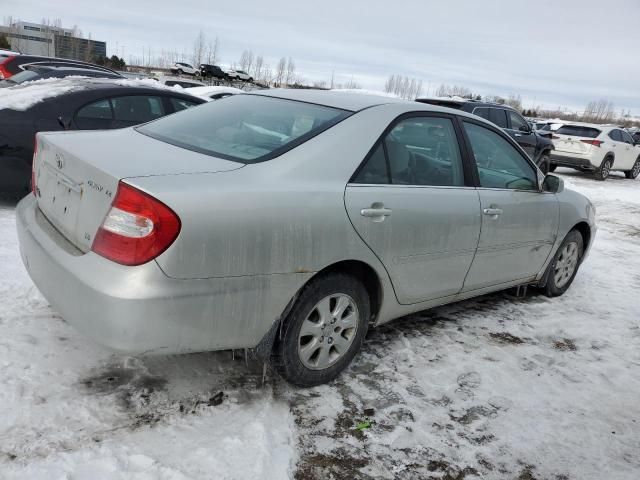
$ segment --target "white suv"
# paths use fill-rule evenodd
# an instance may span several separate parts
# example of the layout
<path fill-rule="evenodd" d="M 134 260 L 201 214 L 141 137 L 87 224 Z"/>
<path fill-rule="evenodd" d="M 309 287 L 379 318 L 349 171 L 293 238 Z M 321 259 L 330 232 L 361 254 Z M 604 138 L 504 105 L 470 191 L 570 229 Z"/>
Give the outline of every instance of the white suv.
<path fill-rule="evenodd" d="M 594 173 L 596 179 L 603 180 L 607 178 L 612 170 L 623 171 L 628 179 L 635 179 L 640 173 L 640 144 L 636 144 L 629 133 L 614 125 L 602 125 L 582 123 L 565 123 L 553 132 L 552 140 L 555 148 L 552 152 L 550 160 L 551 164 L 550 171 L 555 170 L 556 166 L 564 166 Z"/>
<path fill-rule="evenodd" d="M 200 70 L 196 68 L 189 64 L 181 62 L 176 62 L 170 69 L 171 72 L 175 74 L 186 74 L 194 76 L 196 75 L 200 75 Z"/>
<path fill-rule="evenodd" d="M 226 72 L 226 73 L 229 79 L 236 79 L 244 81 L 252 82 L 253 78 L 246 72 L 242 70 L 237 70 L 231 69 Z"/>

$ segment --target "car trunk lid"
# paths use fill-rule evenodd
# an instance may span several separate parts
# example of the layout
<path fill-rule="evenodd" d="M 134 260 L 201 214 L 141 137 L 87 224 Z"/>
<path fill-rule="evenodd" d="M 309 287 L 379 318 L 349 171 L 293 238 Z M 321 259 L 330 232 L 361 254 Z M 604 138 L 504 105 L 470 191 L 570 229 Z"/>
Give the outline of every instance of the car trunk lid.
<path fill-rule="evenodd" d="M 34 160 L 38 206 L 51 223 L 75 246 L 85 252 L 90 250 L 96 233 L 110 208 L 120 180 L 144 176 L 156 176 L 222 172 L 242 168 L 243 164 L 201 154 L 164 143 L 141 134 L 132 129 L 124 129 L 102 132 L 62 132 L 38 134 L 36 154 Z"/>

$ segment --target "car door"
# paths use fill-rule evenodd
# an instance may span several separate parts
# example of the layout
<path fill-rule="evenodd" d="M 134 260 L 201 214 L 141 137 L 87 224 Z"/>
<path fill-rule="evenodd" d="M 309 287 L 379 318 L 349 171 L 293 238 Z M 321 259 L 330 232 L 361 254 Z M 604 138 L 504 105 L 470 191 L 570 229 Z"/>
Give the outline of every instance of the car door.
<path fill-rule="evenodd" d="M 382 262 L 389 273 L 398 301 L 403 304 L 410 304 L 455 294 L 460 291 L 474 256 L 480 232 L 480 208 L 478 194 L 472 183 L 469 166 L 465 164 L 459 141 L 461 134 L 453 116 L 443 114 L 433 115 L 420 114 L 401 117 L 394 122 L 376 144 L 345 190 L 345 204 L 349 218 L 359 235 Z"/>
<path fill-rule="evenodd" d="M 74 129 L 84 130 L 107 129 L 113 128 L 113 111 L 109 99 L 105 98 L 93 101 L 79 108 L 75 113 L 73 117 L 73 123 Z"/>
<path fill-rule="evenodd" d="M 554 194 L 539 191 L 537 171 L 531 161 L 502 133 L 485 124 L 464 119 L 463 127 L 477 170 L 482 219 L 481 233 L 476 254 L 464 284 L 464 292 L 533 277 L 541 270 L 550 253 L 556 237 L 558 228 L 559 206 Z"/>
<path fill-rule="evenodd" d="M 635 162 L 638 157 L 639 151 L 634 145 L 633 139 L 629 133 L 625 131 L 620 130 L 621 137 L 624 145 L 621 149 L 625 152 L 624 159 L 624 163 L 615 162 L 613 166 L 617 169 L 626 170 L 631 170 Z"/>
<path fill-rule="evenodd" d="M 511 110 L 506 110 L 509 126 L 509 127 L 506 131 L 519 144 L 532 160 L 536 161 L 536 154 L 537 140 L 535 134 L 526 120 L 516 112 Z"/>
<path fill-rule="evenodd" d="M 614 155 L 614 168 L 621 168 L 626 162 L 626 146 L 623 140 L 622 134 L 621 130 L 617 129 L 612 129 L 608 134 Z"/>

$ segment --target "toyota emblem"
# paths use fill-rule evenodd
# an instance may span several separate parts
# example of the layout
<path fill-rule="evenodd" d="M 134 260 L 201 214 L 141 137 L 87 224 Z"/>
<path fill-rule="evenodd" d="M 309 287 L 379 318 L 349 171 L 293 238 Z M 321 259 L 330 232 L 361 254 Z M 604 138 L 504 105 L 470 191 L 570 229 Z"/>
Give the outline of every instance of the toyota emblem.
<path fill-rule="evenodd" d="M 55 158 L 56 160 L 56 164 L 58 168 L 58 169 L 62 169 L 64 165 L 64 160 L 62 156 L 60 154 L 56 154 Z"/>

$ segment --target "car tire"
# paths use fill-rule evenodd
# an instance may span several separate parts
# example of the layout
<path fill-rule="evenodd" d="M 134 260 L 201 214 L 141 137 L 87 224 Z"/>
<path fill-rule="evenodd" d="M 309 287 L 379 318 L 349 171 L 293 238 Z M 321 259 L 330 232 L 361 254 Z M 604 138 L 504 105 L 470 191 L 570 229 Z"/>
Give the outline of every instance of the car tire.
<path fill-rule="evenodd" d="M 550 173 L 554 172 L 557 168 L 557 165 L 555 164 L 551 164 L 550 162 L 548 170 L 549 174 Z"/>
<path fill-rule="evenodd" d="M 272 363 L 276 370 L 287 382 L 300 387 L 311 387 L 329 382 L 337 377 L 350 363 L 361 347 L 367 331 L 370 318 L 370 303 L 367 291 L 359 280 L 352 276 L 340 273 L 334 273 L 317 277 L 304 287 L 284 320 L 274 346 Z"/>
<path fill-rule="evenodd" d="M 640 173 L 640 157 L 638 157 L 635 162 L 633 167 L 632 170 L 624 172 L 627 179 L 633 179 L 637 178 Z"/>
<path fill-rule="evenodd" d="M 572 230 L 567 235 L 558 249 L 549 265 L 545 276 L 546 279 L 543 291 L 546 296 L 551 297 L 559 296 L 565 293 L 572 283 L 578 271 L 584 251 L 584 244 L 582 236 L 577 230 Z"/>
<path fill-rule="evenodd" d="M 177 72 L 179 75 L 183 75 L 184 73 L 182 69 L 178 69 Z"/>
<path fill-rule="evenodd" d="M 248 80 L 249 83 L 253 83 L 253 79 L 251 76 Z"/>
<path fill-rule="evenodd" d="M 545 175 L 550 172 L 550 156 L 548 152 L 545 152 L 542 156 L 538 165 L 543 174 L 545 174 Z"/>
<path fill-rule="evenodd" d="M 613 164 L 613 159 L 610 157 L 606 157 L 602 162 L 600 166 L 594 173 L 594 177 L 596 180 L 603 181 L 609 176 L 611 168 Z"/>

